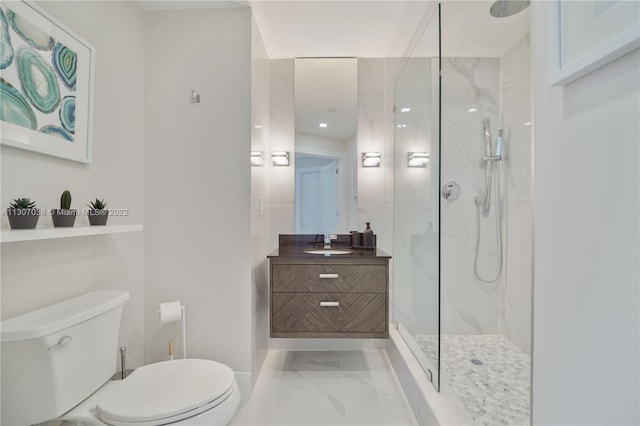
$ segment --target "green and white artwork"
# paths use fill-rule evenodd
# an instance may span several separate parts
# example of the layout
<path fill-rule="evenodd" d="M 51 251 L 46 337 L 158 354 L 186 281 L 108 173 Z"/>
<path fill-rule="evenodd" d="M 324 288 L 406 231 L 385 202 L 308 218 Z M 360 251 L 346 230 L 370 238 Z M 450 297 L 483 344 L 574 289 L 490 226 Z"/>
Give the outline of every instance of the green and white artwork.
<path fill-rule="evenodd" d="M 62 44 L 11 9 L 2 6 L 0 10 L 1 39 L 0 60 L 1 79 L 0 120 L 61 138 L 69 142 L 74 142 L 75 116 L 75 100 L 77 69 L 77 54 Z"/>
<path fill-rule="evenodd" d="M 65 16 L 53 18 L 31 1 L 14 0 L 1 2 L 0 8 L 0 144 L 86 163 L 91 162 L 91 142 L 95 49 L 66 27 L 58 19 L 64 20 Z"/>

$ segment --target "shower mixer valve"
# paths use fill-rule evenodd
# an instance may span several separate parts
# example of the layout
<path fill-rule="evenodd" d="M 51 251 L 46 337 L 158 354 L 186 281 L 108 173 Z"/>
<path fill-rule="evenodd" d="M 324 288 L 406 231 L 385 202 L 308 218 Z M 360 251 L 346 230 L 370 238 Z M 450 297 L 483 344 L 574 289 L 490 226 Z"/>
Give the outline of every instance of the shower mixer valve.
<path fill-rule="evenodd" d="M 441 189 L 441 193 L 444 199 L 448 201 L 453 201 L 457 199 L 460 195 L 461 189 L 458 183 L 454 181 L 450 181 L 445 184 Z"/>

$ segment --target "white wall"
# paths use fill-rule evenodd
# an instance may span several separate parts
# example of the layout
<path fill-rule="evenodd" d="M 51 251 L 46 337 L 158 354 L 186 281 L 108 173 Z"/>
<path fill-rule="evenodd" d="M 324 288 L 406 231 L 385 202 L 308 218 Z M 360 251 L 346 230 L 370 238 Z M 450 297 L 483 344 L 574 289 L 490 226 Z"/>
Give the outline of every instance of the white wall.
<path fill-rule="evenodd" d="M 61 191 L 69 189 L 72 195 L 72 208 L 82 209 L 84 204 L 97 197 L 108 199 L 110 207 L 128 209 L 129 217 L 109 217 L 109 224 L 143 223 L 144 213 L 143 175 L 144 171 L 144 136 L 145 18 L 137 2 L 50 2 L 37 3 L 53 16 L 96 48 L 95 103 L 93 138 L 93 163 L 87 165 L 1 146 L 1 205 L 6 208 L 12 199 L 23 196 L 37 200 L 39 208 L 57 208 Z M 76 296 L 92 290 L 116 289 L 129 290 L 131 297 L 124 307 L 119 344 L 128 346 L 128 366 L 135 367 L 143 363 L 144 248 L 142 232 L 135 233 L 2 244 L 1 296 L 2 320 Z M 38 228 L 52 228 L 51 219 L 49 215 L 39 218 Z M 75 226 L 88 226 L 87 217 L 78 217 Z M 2 217 L 2 230 L 9 228 L 6 217 Z M 118 351 L 114 347 L 114 366 Z"/>
<path fill-rule="evenodd" d="M 640 54 L 637 50 L 563 87 L 548 87 L 547 2 L 533 2 L 533 26 L 535 177 L 534 280 L 533 423 L 539 425 L 577 424 L 604 425 L 624 425 L 639 424 L 640 377 L 639 254 L 640 180 L 639 176 Z"/>
<path fill-rule="evenodd" d="M 269 273 L 267 255 L 270 251 L 269 240 L 270 213 L 268 208 L 269 202 L 269 177 L 266 166 L 259 167 L 251 167 L 251 227 L 253 255 L 252 286 L 253 300 L 252 304 L 253 314 L 253 371 L 252 378 L 254 384 L 263 363 L 268 349 L 269 325 Z M 262 151 L 266 159 L 269 154 L 270 104 L 270 66 L 265 47 L 258 26 L 252 17 L 252 95 L 251 151 Z"/>
<path fill-rule="evenodd" d="M 249 396 L 252 367 L 252 313 L 251 176 L 249 159 L 251 135 L 251 9 L 230 9 L 150 12 L 147 16 L 147 66 L 145 115 L 147 139 L 145 153 L 145 214 L 146 283 L 145 288 L 146 362 L 167 359 L 167 341 L 172 338 L 177 341 L 177 327 L 172 324 L 161 326 L 156 313 L 159 303 L 179 299 L 187 308 L 188 357 L 214 359 L 230 366 L 235 372 L 244 396 Z M 191 104 L 191 89 L 200 93 L 201 103 Z"/>

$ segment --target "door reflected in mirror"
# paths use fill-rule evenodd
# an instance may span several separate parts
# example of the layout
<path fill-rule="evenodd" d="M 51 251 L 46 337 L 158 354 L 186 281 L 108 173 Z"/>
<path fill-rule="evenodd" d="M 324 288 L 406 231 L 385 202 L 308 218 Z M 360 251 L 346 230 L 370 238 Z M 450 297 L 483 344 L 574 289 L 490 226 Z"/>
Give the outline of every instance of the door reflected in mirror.
<path fill-rule="evenodd" d="M 295 62 L 295 162 L 295 232 L 304 234 L 346 233 L 357 228 L 356 156 L 357 147 L 357 58 L 297 58 Z"/>

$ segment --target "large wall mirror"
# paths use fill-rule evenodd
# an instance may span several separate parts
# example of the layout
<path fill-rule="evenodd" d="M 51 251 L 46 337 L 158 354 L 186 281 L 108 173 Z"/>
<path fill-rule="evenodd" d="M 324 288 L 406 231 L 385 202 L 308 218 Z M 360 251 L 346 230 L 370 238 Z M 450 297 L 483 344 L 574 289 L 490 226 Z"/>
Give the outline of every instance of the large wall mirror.
<path fill-rule="evenodd" d="M 296 58 L 295 66 L 295 232 L 301 234 L 347 233 L 356 229 L 357 217 L 356 153 L 357 149 L 357 58 Z"/>

